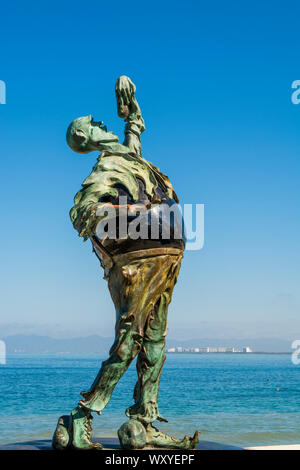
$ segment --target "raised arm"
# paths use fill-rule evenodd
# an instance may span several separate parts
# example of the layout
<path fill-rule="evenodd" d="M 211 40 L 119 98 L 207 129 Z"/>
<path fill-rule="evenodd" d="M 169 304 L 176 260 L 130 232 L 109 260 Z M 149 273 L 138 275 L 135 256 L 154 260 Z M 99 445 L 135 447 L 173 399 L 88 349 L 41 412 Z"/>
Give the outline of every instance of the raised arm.
<path fill-rule="evenodd" d="M 138 103 L 134 95 L 136 90 L 135 86 L 128 76 L 122 76 L 117 79 L 115 90 L 117 100 L 118 116 L 125 119 L 126 124 L 124 132 L 125 134 L 125 139 L 123 145 L 129 147 L 130 150 L 141 157 L 141 140 L 140 135 L 145 130 L 145 126 Z"/>

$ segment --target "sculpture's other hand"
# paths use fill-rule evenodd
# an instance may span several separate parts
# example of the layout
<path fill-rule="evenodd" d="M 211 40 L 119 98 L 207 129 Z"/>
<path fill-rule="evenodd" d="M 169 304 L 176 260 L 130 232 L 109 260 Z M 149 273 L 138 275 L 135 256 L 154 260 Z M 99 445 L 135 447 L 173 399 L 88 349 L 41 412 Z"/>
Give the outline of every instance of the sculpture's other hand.
<path fill-rule="evenodd" d="M 120 76 L 117 80 L 115 89 L 117 101 L 118 111 L 118 115 L 122 118 L 126 118 L 130 112 L 131 108 L 134 98 L 134 94 L 136 90 L 136 87 L 129 77 L 125 76 Z"/>

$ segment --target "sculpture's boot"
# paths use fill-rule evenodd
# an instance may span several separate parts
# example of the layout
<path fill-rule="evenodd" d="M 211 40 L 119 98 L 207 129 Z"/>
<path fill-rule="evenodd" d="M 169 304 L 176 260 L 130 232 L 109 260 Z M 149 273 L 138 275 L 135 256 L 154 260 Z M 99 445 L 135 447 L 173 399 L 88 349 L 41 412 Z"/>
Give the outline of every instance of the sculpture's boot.
<path fill-rule="evenodd" d="M 148 424 L 146 428 L 146 436 L 147 446 L 159 448 L 182 449 L 188 450 L 189 449 L 194 449 L 199 440 L 198 436 L 200 431 L 197 430 L 192 438 L 186 435 L 182 440 L 173 437 L 161 432 L 151 424 Z"/>
<path fill-rule="evenodd" d="M 121 446 L 124 449 L 143 449 L 146 445 L 146 441 L 147 439 L 145 426 L 139 421 L 135 419 L 131 419 L 123 424 L 118 431 L 118 435 Z"/>
<path fill-rule="evenodd" d="M 71 433 L 72 437 L 71 448 L 78 450 L 99 450 L 103 448 L 100 443 L 94 443 L 91 441 L 92 435 L 92 420 L 93 418 L 90 411 L 79 406 L 71 412 L 71 421 L 72 419 L 71 428 Z"/>
<path fill-rule="evenodd" d="M 145 424 L 135 419 L 130 419 L 128 422 L 124 423 L 118 431 L 118 435 L 120 442 L 122 448 L 127 449 L 157 448 L 178 449 L 183 449 L 185 450 L 194 449 L 197 443 L 199 442 L 198 437 L 199 431 L 196 431 L 193 437 L 185 436 L 183 440 L 178 439 L 161 432 L 151 424 Z"/>
<path fill-rule="evenodd" d="M 63 450 L 67 448 L 70 442 L 70 438 L 69 429 L 71 421 L 71 419 L 69 415 L 65 416 L 61 416 L 58 421 L 57 426 L 53 435 L 52 444 L 53 449 L 58 450 Z"/>

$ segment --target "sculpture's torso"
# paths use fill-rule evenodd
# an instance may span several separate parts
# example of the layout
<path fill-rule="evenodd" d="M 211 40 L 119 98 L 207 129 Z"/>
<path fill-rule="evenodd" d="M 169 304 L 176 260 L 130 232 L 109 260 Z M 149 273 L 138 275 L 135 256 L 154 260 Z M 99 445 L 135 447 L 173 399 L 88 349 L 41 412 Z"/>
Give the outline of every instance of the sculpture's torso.
<path fill-rule="evenodd" d="M 180 211 L 177 206 L 178 198 L 167 176 L 161 173 L 158 168 L 137 155 L 127 151 L 118 155 L 112 152 L 105 151 L 99 158 L 90 176 L 84 181 L 82 189 L 75 195 L 75 204 L 71 211 L 71 218 L 74 226 L 85 239 L 96 237 L 108 251 L 112 255 L 143 249 L 165 247 L 184 249 L 184 238 Z M 119 226 L 118 215 L 116 211 L 116 236 L 109 238 L 97 230 L 97 226 L 100 220 L 95 211 L 95 207 L 99 207 L 103 204 L 110 204 L 116 207 L 120 207 L 120 198 L 125 199 L 127 206 L 143 206 L 145 213 L 140 219 L 143 226 L 140 230 L 144 235 L 147 231 L 147 237 L 143 236 L 133 240 L 130 235 L 119 237 Z M 127 219 L 128 225 L 138 216 L 128 213 Z M 159 227 L 158 232 L 153 236 L 153 225 Z"/>

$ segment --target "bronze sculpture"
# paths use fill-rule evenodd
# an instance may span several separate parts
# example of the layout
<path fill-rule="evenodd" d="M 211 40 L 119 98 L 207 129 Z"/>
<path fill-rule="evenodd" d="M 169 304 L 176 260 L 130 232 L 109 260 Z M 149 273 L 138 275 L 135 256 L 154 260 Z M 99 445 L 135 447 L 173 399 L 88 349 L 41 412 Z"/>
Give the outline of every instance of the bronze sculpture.
<path fill-rule="evenodd" d="M 108 280 L 108 286 L 116 311 L 115 340 L 108 359 L 104 362 L 90 389 L 81 393 L 83 398 L 69 416 L 61 416 L 53 437 L 53 448 L 101 449 L 101 444 L 92 442 L 92 412 L 100 413 L 107 404 L 118 381 L 137 355 L 138 380 L 134 392 L 134 405 L 125 411 L 129 419 L 118 431 L 121 447 L 129 449 L 151 447 L 192 449 L 198 441 L 198 430 L 192 438 L 185 436 L 182 441 L 158 431 L 152 424 L 155 420 L 166 421 L 160 414 L 158 408 L 158 394 L 160 378 L 165 358 L 165 338 L 167 330 L 167 312 L 180 268 L 185 242 L 182 230 L 178 232 L 178 212 L 174 211 L 172 221 L 168 220 L 167 236 L 163 236 L 164 220 L 160 211 L 174 208 L 179 200 L 167 176 L 142 156 L 140 135 L 146 129 L 135 95 L 136 87 L 128 77 L 122 76 L 117 81 L 115 89 L 119 116 L 126 120 L 124 145 L 118 144 L 118 137 L 106 129 L 102 122 L 95 122 L 91 116 L 79 118 L 72 122 L 67 131 L 67 142 L 75 152 L 86 153 L 100 149 L 101 154 L 89 177 L 83 182 L 81 190 L 76 194 L 70 216 L 75 229 L 84 240 L 90 239 L 95 253 L 104 269 L 104 278 Z M 109 212 L 115 224 L 113 236 L 108 236 L 101 224 Z M 125 209 L 126 219 L 125 229 L 131 223 L 139 234 L 143 232 L 144 236 L 136 237 L 132 230 L 122 231 L 122 215 Z M 158 229 L 153 236 L 154 221 Z"/>

